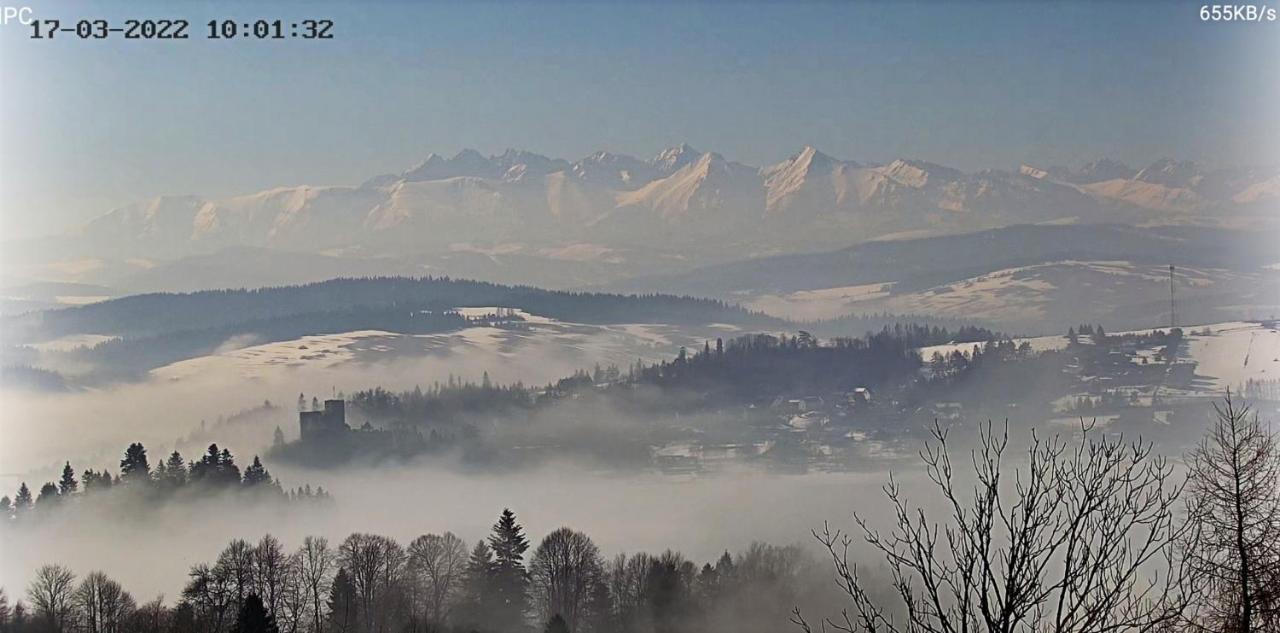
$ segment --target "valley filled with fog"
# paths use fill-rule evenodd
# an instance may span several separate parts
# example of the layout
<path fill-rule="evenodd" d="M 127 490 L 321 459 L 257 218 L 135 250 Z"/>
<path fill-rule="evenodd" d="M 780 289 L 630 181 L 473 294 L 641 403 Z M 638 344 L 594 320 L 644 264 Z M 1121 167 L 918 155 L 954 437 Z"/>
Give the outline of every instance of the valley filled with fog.
<path fill-rule="evenodd" d="M 313 535 L 339 542 L 349 533 L 371 531 L 407 542 L 420 534 L 452 531 L 470 542 L 482 537 L 497 511 L 510 506 L 533 536 L 566 525 L 588 533 L 606 553 L 676 549 L 698 561 L 762 541 L 818 551 L 809 532 L 829 521 L 848 529 L 854 511 L 876 517 L 889 473 L 924 505 L 937 507 L 916 454 L 927 444 L 927 426 L 940 420 L 966 451 L 984 421 L 1006 419 L 1019 446 L 1033 429 L 1074 436 L 1085 418 L 1109 431 L 1157 439 L 1161 449 L 1176 455 L 1196 441 L 1211 402 L 1230 388 L 1273 399 L 1280 362 L 1280 332 L 1244 321 L 1190 329 L 1174 349 L 1184 378 L 1164 372 L 1135 377 L 1105 366 L 1083 372 L 1048 361 L 1053 354 L 1071 353 L 1072 364 L 1103 343 L 1092 333 L 1009 340 L 1008 353 L 982 339 L 1001 340 L 988 332 L 929 334 L 906 346 L 907 373 L 875 382 L 868 402 L 837 403 L 828 388 L 764 376 L 776 390 L 706 402 L 665 381 L 645 383 L 634 367 L 692 367 L 754 337 L 750 313 L 718 312 L 705 323 L 573 323 L 514 308 L 470 307 L 456 312 L 470 323 L 440 334 L 408 334 L 372 329 L 268 342 L 253 334 L 235 334 L 202 355 L 165 364 L 127 378 L 98 376 L 87 360 L 67 358 L 99 343 L 74 330 L 35 348 L 35 357 L 67 372 L 58 388 L 8 386 L 0 452 L 4 491 L 57 478 L 63 466 L 114 472 L 126 446 L 141 442 L 156 465 L 175 450 L 192 462 L 211 442 L 230 450 L 242 467 L 259 455 L 283 489 L 322 488 L 330 497 L 325 503 L 281 505 L 270 498 L 244 500 L 219 490 L 159 504 L 116 491 L 10 527 L 0 586 L 18 586 L 54 553 L 82 569 L 109 569 L 139 596 L 176 596 L 193 561 L 213 558 L 226 541 L 272 533 L 290 547 Z M 405 395 L 434 385 L 441 400 L 454 391 L 526 384 L 549 403 L 490 410 L 477 405 L 411 422 L 434 432 L 462 424 L 484 439 L 407 452 L 374 448 L 331 462 L 289 449 L 309 446 L 299 435 L 300 413 L 336 397 L 349 401 L 346 423 L 394 430 L 407 421 L 374 408 L 372 388 Z M 1134 369 L 1165 361 L 1164 329 L 1107 334 Z M 1097 379 L 1127 381 L 1125 402 L 1078 408 Z M 984 346 L 993 359 L 988 369 L 936 367 L 937 358 L 971 358 Z M 969 372 L 960 384 L 984 405 L 968 410 L 954 399 L 951 372 Z M 1038 374 L 1019 378 L 1045 393 L 999 390 L 1005 371 Z M 802 343 L 792 338 L 799 359 L 845 343 L 831 339 Z M 143 549 L 153 563 L 139 569 L 129 563 Z M 586 383 L 566 382 L 585 371 Z"/>
<path fill-rule="evenodd" d="M 1274 9 L 1236 25 L 1207 7 L 1129 3 L 802 3 L 522 2 L 128 3 L 115 6 L 33 0 L 32 9 L 0 9 L 0 624 L 6 633 L 1280 633 L 1280 122 Z"/>

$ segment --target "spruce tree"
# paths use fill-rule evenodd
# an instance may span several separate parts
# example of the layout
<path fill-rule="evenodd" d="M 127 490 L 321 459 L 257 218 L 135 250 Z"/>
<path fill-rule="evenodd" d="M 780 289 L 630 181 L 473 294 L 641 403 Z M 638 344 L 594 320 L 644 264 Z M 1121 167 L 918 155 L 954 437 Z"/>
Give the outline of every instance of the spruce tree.
<path fill-rule="evenodd" d="M 208 448 L 205 454 L 197 461 L 192 462 L 190 469 L 190 479 L 193 481 L 200 481 L 208 483 L 216 483 L 218 478 L 219 460 L 219 448 L 216 443 L 212 443 Z"/>
<path fill-rule="evenodd" d="M 64 466 L 61 478 L 58 485 L 61 495 L 67 495 L 74 494 L 78 488 L 78 483 L 76 479 L 74 470 L 70 465 L 68 461 Z"/>
<path fill-rule="evenodd" d="M 157 465 L 152 472 L 153 481 L 158 484 L 164 484 L 169 479 L 167 463 L 162 460 Z"/>
<path fill-rule="evenodd" d="M 235 484 L 240 483 L 241 479 L 240 471 L 234 461 L 234 458 L 229 449 L 223 448 L 221 452 L 218 456 L 218 466 L 219 480 L 225 484 Z"/>
<path fill-rule="evenodd" d="M 166 467 L 165 478 L 165 484 L 171 488 L 179 488 L 186 484 L 187 480 L 187 469 L 184 459 L 180 453 L 174 450 L 165 462 Z"/>
<path fill-rule="evenodd" d="M 120 463 L 121 471 L 120 480 L 125 483 L 132 483 L 136 482 L 143 483 L 150 479 L 150 469 L 145 447 L 140 443 L 132 443 L 126 450 L 125 456 Z"/>
<path fill-rule="evenodd" d="M 52 482 L 46 482 L 41 488 L 36 499 L 36 505 L 42 507 L 47 507 L 51 505 L 55 505 L 60 500 L 57 485 Z"/>
<path fill-rule="evenodd" d="M 254 487 L 272 483 L 272 478 L 268 470 L 262 464 L 259 457 L 255 456 L 251 465 L 245 469 L 243 477 L 243 484 L 247 487 Z"/>
<path fill-rule="evenodd" d="M 354 631 L 359 622 L 358 600 L 355 586 L 345 568 L 339 567 L 331 583 L 328 604 L 328 625 L 325 629 L 333 633 L 346 633 Z"/>
<path fill-rule="evenodd" d="M 279 629 L 274 619 L 267 611 L 261 598 L 255 593 L 251 593 L 246 598 L 239 611 L 232 633 L 279 633 Z"/>
<path fill-rule="evenodd" d="M 13 506 L 15 514 L 21 514 L 32 507 L 33 503 L 33 499 L 32 494 L 26 482 L 22 482 L 13 503 Z"/>
<path fill-rule="evenodd" d="M 492 551 L 484 541 L 480 539 L 471 551 L 463 576 L 463 589 L 461 603 L 457 612 L 456 623 L 463 629 L 486 629 L 492 614 L 488 607 L 494 596 L 491 590 L 494 567 Z"/>
<path fill-rule="evenodd" d="M 491 611 L 495 627 L 503 631 L 517 631 L 523 628 L 525 614 L 528 610 L 528 574 L 523 562 L 523 555 L 530 545 L 512 510 L 505 509 L 493 527 L 493 532 L 488 541 L 494 555 L 492 586 L 494 597 Z"/>

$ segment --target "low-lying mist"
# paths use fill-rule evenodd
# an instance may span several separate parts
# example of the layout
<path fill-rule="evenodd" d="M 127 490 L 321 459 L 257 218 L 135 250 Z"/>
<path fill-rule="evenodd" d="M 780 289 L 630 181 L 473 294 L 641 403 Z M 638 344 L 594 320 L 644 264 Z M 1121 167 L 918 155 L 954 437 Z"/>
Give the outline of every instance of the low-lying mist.
<path fill-rule="evenodd" d="M 615 475 L 564 464 L 550 464 L 536 470 L 507 474 L 462 474 L 448 466 L 405 465 L 324 471 L 278 468 L 272 472 L 288 486 L 301 481 L 321 482 L 334 498 L 328 505 L 283 504 L 216 495 L 203 500 L 143 505 L 119 494 L 92 495 L 13 527 L 0 542 L 0 585 L 20 592 L 40 565 L 56 561 L 81 572 L 102 569 L 142 598 L 177 595 L 192 564 L 211 559 L 233 537 L 253 541 L 270 532 L 293 548 L 307 535 L 325 536 L 336 543 L 352 532 L 379 533 L 405 543 L 422 534 L 452 531 L 471 543 L 485 536 L 500 510 L 508 507 L 515 511 L 533 541 L 564 525 L 591 535 L 606 556 L 624 552 L 678 550 L 696 562 L 714 561 L 723 551 L 739 552 L 755 541 L 812 546 L 810 531 L 828 520 L 847 526 L 852 511 L 864 512 L 883 503 L 880 490 L 884 475 L 819 473 L 804 475 L 777 475 L 746 467 L 700 477 L 677 477 L 654 474 Z"/>
<path fill-rule="evenodd" d="M 299 393 L 324 397 L 377 385 L 396 391 L 448 380 L 451 375 L 477 381 L 486 373 L 497 383 L 541 384 L 552 381 L 597 362 L 627 365 L 641 356 L 648 360 L 668 356 L 667 346 L 646 349 L 624 345 L 610 347 L 595 337 L 585 335 L 578 348 L 535 339 L 510 349 L 465 341 L 422 356 L 401 356 L 377 362 L 309 362 L 293 365 L 268 363 L 250 368 L 229 356 L 210 356 L 191 361 L 191 367 L 171 366 L 170 371 L 154 372 L 148 380 L 52 394 L 0 387 L 0 437 L 0 486 L 14 489 L 22 478 L 55 471 L 68 459 L 79 468 L 113 466 L 119 458 L 119 451 L 130 442 L 144 442 L 154 453 L 169 452 L 180 439 L 216 422 L 219 417 L 258 407 L 268 400 L 281 406 L 280 424 L 286 433 L 297 433 L 294 403 Z M 216 441 L 231 444 L 238 454 L 263 451 L 269 444 L 272 427 L 268 425 L 259 445 L 245 445 L 225 437 Z M 595 357 L 602 349 L 611 352 L 602 358 Z"/>

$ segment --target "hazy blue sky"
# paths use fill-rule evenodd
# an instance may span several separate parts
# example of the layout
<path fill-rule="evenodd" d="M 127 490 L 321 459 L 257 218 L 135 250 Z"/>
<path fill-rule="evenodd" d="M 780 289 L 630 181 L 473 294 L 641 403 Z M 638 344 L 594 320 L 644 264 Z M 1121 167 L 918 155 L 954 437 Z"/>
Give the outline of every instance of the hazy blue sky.
<path fill-rule="evenodd" d="M 182 17 L 193 21 L 193 39 L 180 42 L 29 40 L 26 27 L 0 27 L 0 224 L 8 236 L 47 233 L 133 200 L 160 194 L 222 195 L 287 184 L 354 184 L 374 174 L 402 170 L 432 151 L 448 155 L 468 146 L 492 154 L 512 146 L 573 159 L 601 148 L 645 156 L 682 141 L 755 165 L 776 162 L 808 143 L 838 157 L 876 161 L 907 155 L 970 169 L 1084 161 L 1105 155 L 1140 164 L 1165 155 L 1222 164 L 1275 162 L 1280 128 L 1280 23 L 1223 25 L 1198 22 L 1198 2 L 1060 5 L 1001 3 L 962 4 L 630 3 L 367 3 L 95 3 L 62 0 L 34 5 L 44 17 Z M 205 41 L 205 22 L 214 17 L 299 19 L 311 16 L 336 20 L 336 41 Z"/>

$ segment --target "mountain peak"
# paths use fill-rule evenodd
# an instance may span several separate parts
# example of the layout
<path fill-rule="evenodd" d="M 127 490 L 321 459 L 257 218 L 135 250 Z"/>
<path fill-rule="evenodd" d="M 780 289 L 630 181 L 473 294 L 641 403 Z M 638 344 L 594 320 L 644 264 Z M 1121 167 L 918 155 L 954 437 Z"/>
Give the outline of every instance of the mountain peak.
<path fill-rule="evenodd" d="M 1161 158 L 1139 172 L 1133 179 L 1145 182 L 1178 188 L 1189 188 L 1194 186 L 1201 175 L 1200 167 L 1192 161 L 1179 161 L 1169 158 Z"/>
<path fill-rule="evenodd" d="M 446 162 L 444 158 L 435 153 L 429 153 L 426 158 L 400 174 L 400 178 L 407 181 L 415 181 L 429 179 L 440 166 Z"/>
<path fill-rule="evenodd" d="M 930 162 L 912 159 L 897 159 L 883 168 L 883 173 L 894 180 L 911 187 L 922 188 L 926 186 L 931 179 L 944 180 L 955 180 L 960 178 L 964 175 L 957 170 Z"/>
<path fill-rule="evenodd" d="M 1078 184 L 1086 184 L 1119 179 L 1132 179 L 1137 172 L 1126 164 L 1109 158 L 1102 158 L 1085 164 L 1081 169 L 1071 172 L 1069 180 Z"/>
<path fill-rule="evenodd" d="M 682 143 L 678 146 L 665 149 L 653 158 L 650 163 L 661 172 L 665 174 L 670 174 L 699 159 L 704 154 L 686 143 Z"/>
<path fill-rule="evenodd" d="M 481 153 L 474 149 L 470 148 L 465 148 L 460 151 L 450 160 L 453 161 L 459 161 L 464 160 L 468 161 L 475 160 L 485 160 L 485 157 Z"/>
<path fill-rule="evenodd" d="M 605 150 L 600 150 L 585 158 L 579 160 L 571 165 L 571 174 L 577 178 L 602 183 L 608 186 L 628 189 L 640 186 L 650 181 L 653 175 L 653 168 L 647 163 L 629 155 L 612 153 Z"/>
<path fill-rule="evenodd" d="M 833 167 L 837 162 L 841 162 L 811 146 L 807 145 L 796 155 L 793 161 L 796 165 L 801 166 L 807 171 L 812 171 L 816 170 L 823 171 L 827 170 Z"/>

